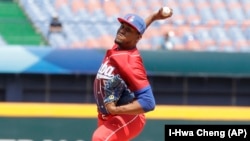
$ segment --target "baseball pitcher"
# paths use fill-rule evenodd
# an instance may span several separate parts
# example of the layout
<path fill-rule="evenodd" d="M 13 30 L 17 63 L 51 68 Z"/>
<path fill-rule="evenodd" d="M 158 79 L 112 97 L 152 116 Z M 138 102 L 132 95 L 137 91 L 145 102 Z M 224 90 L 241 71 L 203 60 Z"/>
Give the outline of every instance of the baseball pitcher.
<path fill-rule="evenodd" d="M 94 81 L 94 95 L 96 100 L 98 116 L 98 128 L 93 132 L 92 141 L 128 141 L 139 135 L 143 129 L 146 122 L 144 113 L 149 112 L 155 109 L 155 100 L 143 63 L 143 61 L 136 46 L 138 42 L 147 28 L 153 21 L 166 19 L 172 16 L 172 9 L 168 8 L 166 13 L 163 7 L 158 10 L 144 19 L 135 14 L 128 14 L 123 17 L 119 17 L 118 20 L 121 24 L 118 30 L 114 41 L 115 43 L 112 48 L 107 51 L 99 70 Z"/>

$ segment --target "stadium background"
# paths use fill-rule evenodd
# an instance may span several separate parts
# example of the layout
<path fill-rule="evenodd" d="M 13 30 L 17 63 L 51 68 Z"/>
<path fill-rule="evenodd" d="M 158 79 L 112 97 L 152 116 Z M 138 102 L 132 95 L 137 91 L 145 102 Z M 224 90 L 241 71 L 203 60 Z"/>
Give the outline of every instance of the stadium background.
<path fill-rule="evenodd" d="M 0 140 L 8 139 L 13 140 L 27 139 L 32 140 L 89 140 L 96 125 L 94 100 L 92 96 L 92 83 L 106 49 L 112 45 L 112 39 L 119 25 L 115 18 L 133 10 L 143 16 L 163 5 L 168 5 L 173 8 L 174 14 L 172 18 L 163 22 L 156 22 L 148 30 L 141 41 L 139 48 L 142 54 L 156 98 L 157 106 L 155 111 L 147 114 L 149 120 L 144 131 L 135 141 L 159 141 L 164 139 L 164 124 L 250 124 L 250 66 L 249 62 L 250 34 L 250 2 L 246 0 L 135 0 L 111 0 L 107 1 L 99 0 L 0 0 L 0 124 Z M 49 37 L 49 25 L 53 16 L 58 16 L 63 26 L 63 34 L 59 34 Z M 160 46 L 167 31 L 173 33 L 170 39 L 174 46 L 164 49 Z"/>

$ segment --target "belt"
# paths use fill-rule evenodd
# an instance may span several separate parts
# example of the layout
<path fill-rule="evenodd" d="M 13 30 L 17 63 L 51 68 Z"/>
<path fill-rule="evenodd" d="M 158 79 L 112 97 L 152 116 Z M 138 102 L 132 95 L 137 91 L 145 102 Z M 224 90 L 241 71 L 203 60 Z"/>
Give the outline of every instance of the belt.
<path fill-rule="evenodd" d="M 104 114 L 100 113 L 99 112 L 98 117 L 103 120 L 107 120 L 114 115 L 108 114 Z"/>
<path fill-rule="evenodd" d="M 112 115 L 107 115 L 101 114 L 101 118 L 104 120 L 108 120 L 108 118 Z"/>
<path fill-rule="evenodd" d="M 103 120 L 107 120 L 112 117 L 116 115 L 106 114 L 99 113 L 98 116 L 99 118 Z"/>

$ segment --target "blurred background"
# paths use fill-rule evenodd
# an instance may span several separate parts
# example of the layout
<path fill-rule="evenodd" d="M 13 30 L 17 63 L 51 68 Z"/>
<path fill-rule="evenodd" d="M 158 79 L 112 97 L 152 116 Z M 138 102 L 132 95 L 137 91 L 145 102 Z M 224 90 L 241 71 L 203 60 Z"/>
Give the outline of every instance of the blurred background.
<path fill-rule="evenodd" d="M 114 38 L 119 25 L 117 18 L 128 13 L 136 13 L 144 17 L 164 6 L 170 6 L 173 10 L 173 15 L 170 19 L 154 22 L 147 30 L 137 46 L 141 52 L 157 102 L 160 107 L 148 115 L 148 123 L 144 131 L 135 141 L 159 141 L 164 139 L 164 124 L 250 124 L 250 0 L 244 0 L 0 0 L 0 140 L 52 140 L 89 141 L 96 126 L 95 107 L 92 89 L 94 79 L 106 50 L 112 47 Z"/>

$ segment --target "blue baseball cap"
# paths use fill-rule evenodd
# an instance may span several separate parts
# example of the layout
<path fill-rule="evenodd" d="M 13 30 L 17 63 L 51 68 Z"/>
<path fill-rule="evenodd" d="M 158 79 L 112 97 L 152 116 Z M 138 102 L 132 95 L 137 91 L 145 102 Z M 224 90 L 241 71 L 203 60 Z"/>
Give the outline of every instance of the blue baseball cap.
<path fill-rule="evenodd" d="M 141 34 L 143 34 L 146 28 L 146 24 L 144 20 L 144 19 L 139 16 L 135 14 L 128 14 L 123 18 L 119 17 L 118 20 L 120 23 L 126 23 L 133 27 L 135 29 Z"/>

